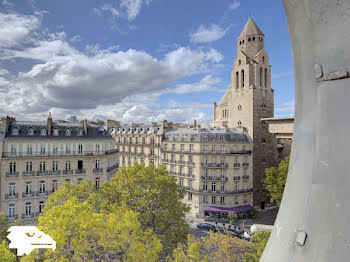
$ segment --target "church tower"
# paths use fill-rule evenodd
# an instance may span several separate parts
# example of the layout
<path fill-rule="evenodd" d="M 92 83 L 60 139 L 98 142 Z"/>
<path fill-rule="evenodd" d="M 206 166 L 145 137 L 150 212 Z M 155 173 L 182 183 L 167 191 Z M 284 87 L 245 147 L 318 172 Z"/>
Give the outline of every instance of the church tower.
<path fill-rule="evenodd" d="M 271 87 L 271 68 L 269 64 L 269 58 L 264 46 L 264 35 L 260 29 L 250 17 L 237 41 L 237 56 L 235 60 L 231 74 L 231 82 L 226 93 L 218 104 L 214 103 L 214 120 L 210 125 L 217 126 L 226 126 L 238 129 L 249 134 L 253 141 L 253 150 L 252 154 L 253 160 L 253 191 L 254 205 L 263 208 L 266 206 L 267 197 L 264 193 L 261 181 L 264 175 L 265 168 L 277 165 L 275 147 L 276 149 L 275 138 L 269 132 L 268 127 L 262 118 L 269 118 L 274 116 L 274 91 Z"/>

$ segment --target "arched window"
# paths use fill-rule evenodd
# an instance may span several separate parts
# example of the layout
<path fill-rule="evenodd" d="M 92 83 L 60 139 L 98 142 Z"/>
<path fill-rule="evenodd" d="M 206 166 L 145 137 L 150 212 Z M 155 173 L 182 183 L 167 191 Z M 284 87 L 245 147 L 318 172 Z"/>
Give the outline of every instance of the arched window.
<path fill-rule="evenodd" d="M 244 70 L 242 70 L 241 73 L 241 86 L 243 89 L 244 85 Z"/>
<path fill-rule="evenodd" d="M 53 134 L 54 136 L 58 136 L 59 134 L 59 130 L 56 128 L 53 129 Z"/>
<path fill-rule="evenodd" d="M 241 111 L 242 107 L 239 103 L 238 108 L 239 111 L 240 109 Z"/>
<path fill-rule="evenodd" d="M 267 87 L 267 69 L 265 69 L 264 82 L 264 86 Z"/>
<path fill-rule="evenodd" d="M 43 128 L 41 130 L 41 136 L 46 136 L 47 134 L 46 130 L 47 129 Z"/>
<path fill-rule="evenodd" d="M 265 144 L 266 141 L 265 138 L 262 138 L 261 143 L 264 144 Z"/>
<path fill-rule="evenodd" d="M 244 38 L 242 41 L 242 44 L 244 44 Z"/>
<path fill-rule="evenodd" d="M 28 131 L 28 135 L 32 136 L 33 134 L 34 136 L 34 129 L 33 128 L 29 128 Z"/>
<path fill-rule="evenodd" d="M 252 41 L 255 41 L 255 37 L 252 37 Z"/>
<path fill-rule="evenodd" d="M 262 60 L 264 64 L 265 61 L 265 57 L 263 55 Z"/>
<path fill-rule="evenodd" d="M 15 128 L 12 128 L 12 135 L 18 135 L 19 133 L 19 131 L 17 127 L 13 127 Z"/>
<path fill-rule="evenodd" d="M 242 126 L 240 125 L 242 124 L 240 120 L 238 122 L 238 126 Z"/>
<path fill-rule="evenodd" d="M 266 108 L 266 106 L 263 102 L 262 107 L 262 109 L 265 110 Z"/>
<path fill-rule="evenodd" d="M 236 75 L 236 89 L 240 88 L 239 87 L 239 73 L 237 70 Z"/>
<path fill-rule="evenodd" d="M 260 68 L 260 87 L 262 87 L 263 79 L 262 80 L 263 76 L 263 70 L 264 69 Z"/>
<path fill-rule="evenodd" d="M 251 38 L 249 36 L 248 41 L 249 42 L 251 42 Z"/>
<path fill-rule="evenodd" d="M 239 41 L 239 45 L 243 44 L 241 43 L 243 42 Z"/>
<path fill-rule="evenodd" d="M 71 136 L 71 130 L 70 129 L 66 129 L 65 134 L 67 136 Z"/>
<path fill-rule="evenodd" d="M 239 60 L 239 65 L 241 65 L 241 60 Z"/>

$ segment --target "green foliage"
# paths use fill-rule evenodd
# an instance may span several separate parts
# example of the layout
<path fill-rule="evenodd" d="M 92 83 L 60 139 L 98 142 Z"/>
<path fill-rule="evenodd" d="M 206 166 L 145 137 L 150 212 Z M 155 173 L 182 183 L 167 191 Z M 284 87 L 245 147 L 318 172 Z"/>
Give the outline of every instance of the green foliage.
<path fill-rule="evenodd" d="M 16 262 L 16 255 L 11 252 L 9 248 L 8 243 L 4 240 L 3 240 L 0 245 L 0 261 L 12 262 Z"/>
<path fill-rule="evenodd" d="M 174 177 L 169 176 L 165 166 L 161 165 L 158 169 L 151 165 L 146 167 L 142 164 L 135 164 L 131 167 L 121 167 L 117 174 L 113 177 L 111 182 L 101 187 L 100 192 L 107 201 L 101 205 L 107 208 L 115 204 L 123 204 L 140 214 L 140 222 L 143 229 L 152 229 L 157 235 L 163 246 L 162 256 L 165 257 L 176 247 L 178 243 L 186 240 L 189 228 L 185 218 L 186 213 L 189 211 L 189 207 L 181 201 L 185 195 L 185 191 L 179 188 Z"/>
<path fill-rule="evenodd" d="M 3 212 L 0 212 L 0 242 L 2 242 L 2 241 L 7 239 L 8 232 L 7 231 L 10 226 L 10 223 L 6 216 L 5 216 Z"/>
<path fill-rule="evenodd" d="M 283 159 L 280 163 L 277 169 L 273 167 L 271 168 L 265 169 L 265 176 L 262 181 L 262 182 L 269 193 L 272 199 L 281 202 L 282 199 L 285 186 L 288 173 L 289 164 L 290 156 L 287 156 L 284 161 Z"/>
<path fill-rule="evenodd" d="M 173 258 L 168 257 L 166 261 L 181 262 L 195 262 L 199 261 L 204 262 L 215 262 L 220 261 L 224 262 L 241 261 L 245 258 L 246 254 L 248 251 L 248 244 L 244 241 L 238 238 L 229 235 L 223 234 L 217 234 L 210 231 L 209 236 L 198 239 L 191 235 L 188 235 L 187 245 L 180 243 L 176 248 L 173 253 Z"/>
<path fill-rule="evenodd" d="M 259 262 L 269 238 L 271 233 L 270 231 L 261 231 L 256 233 L 251 237 L 250 242 L 251 244 L 249 250 L 246 257 L 244 261 L 247 262 Z"/>

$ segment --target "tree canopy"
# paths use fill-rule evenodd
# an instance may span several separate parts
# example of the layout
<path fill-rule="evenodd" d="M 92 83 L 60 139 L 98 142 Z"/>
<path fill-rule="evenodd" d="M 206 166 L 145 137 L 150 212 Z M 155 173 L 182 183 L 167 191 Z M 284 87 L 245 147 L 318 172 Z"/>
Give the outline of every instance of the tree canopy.
<path fill-rule="evenodd" d="M 256 233 L 251 237 L 249 250 L 246 257 L 244 261 L 247 262 L 259 262 L 269 238 L 271 233 L 270 231 L 261 231 Z"/>
<path fill-rule="evenodd" d="M 285 186 L 288 173 L 289 164 L 290 156 L 287 157 L 281 161 L 277 169 L 273 167 L 265 169 L 265 176 L 262 180 L 263 183 L 266 189 L 269 193 L 272 199 L 278 201 L 276 202 L 281 202 L 282 199 Z"/>

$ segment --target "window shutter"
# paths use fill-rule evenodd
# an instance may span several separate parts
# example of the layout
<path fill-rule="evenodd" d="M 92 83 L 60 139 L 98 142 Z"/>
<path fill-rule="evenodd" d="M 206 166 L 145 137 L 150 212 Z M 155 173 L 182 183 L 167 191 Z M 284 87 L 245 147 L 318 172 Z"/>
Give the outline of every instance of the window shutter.
<path fill-rule="evenodd" d="M 24 144 L 22 146 L 22 155 L 25 156 L 26 156 L 27 146 L 28 145 Z"/>
<path fill-rule="evenodd" d="M 36 153 L 36 144 L 32 144 L 32 153 L 35 157 Z"/>
<path fill-rule="evenodd" d="M 93 144 L 93 154 L 96 154 L 96 144 Z"/>
<path fill-rule="evenodd" d="M 83 146 L 82 151 L 83 149 L 83 155 L 85 155 L 85 144 L 81 145 Z"/>

